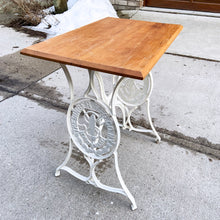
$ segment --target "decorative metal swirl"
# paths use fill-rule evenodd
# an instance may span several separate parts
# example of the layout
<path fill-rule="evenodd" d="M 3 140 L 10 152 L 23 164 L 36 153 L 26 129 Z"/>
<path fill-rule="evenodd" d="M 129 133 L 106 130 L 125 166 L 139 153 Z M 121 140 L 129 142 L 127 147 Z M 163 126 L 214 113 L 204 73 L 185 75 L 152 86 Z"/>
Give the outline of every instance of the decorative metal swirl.
<path fill-rule="evenodd" d="M 129 106 L 138 106 L 144 103 L 148 97 L 150 93 L 151 89 L 151 84 L 150 77 L 148 76 L 143 80 L 137 80 L 129 78 L 125 78 L 121 83 L 120 86 L 118 93 L 119 99 L 125 104 Z"/>
<path fill-rule="evenodd" d="M 71 130 L 72 135 L 71 136 L 76 146 L 86 155 L 94 159 L 103 159 L 108 157 L 112 155 L 116 149 L 118 145 L 119 133 L 119 129 L 116 121 L 111 114 L 109 109 L 103 104 L 95 100 L 86 98 L 82 98 L 75 103 L 72 108 L 71 117 L 71 124 L 72 132 Z"/>

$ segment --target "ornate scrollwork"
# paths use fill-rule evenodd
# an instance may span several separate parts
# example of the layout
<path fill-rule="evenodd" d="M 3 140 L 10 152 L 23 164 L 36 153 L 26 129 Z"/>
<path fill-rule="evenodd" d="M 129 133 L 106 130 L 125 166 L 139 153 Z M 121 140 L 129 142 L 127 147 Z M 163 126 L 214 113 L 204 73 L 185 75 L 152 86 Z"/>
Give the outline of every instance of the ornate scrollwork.
<path fill-rule="evenodd" d="M 111 114 L 109 109 L 105 105 L 101 103 L 91 99 L 84 98 L 79 100 L 73 105 L 71 113 L 71 136 L 76 146 L 86 155 L 94 159 L 103 159 L 108 157 L 112 155 L 116 149 L 118 144 L 118 133 L 119 131 L 116 124 L 115 120 Z"/>
<path fill-rule="evenodd" d="M 90 97 L 89 94 L 92 90 L 97 100 L 90 98 L 82 98 L 75 102 L 74 101 L 74 97 L 72 80 L 69 72 L 65 65 L 61 64 L 69 84 L 71 95 L 71 103 L 68 109 L 67 116 L 67 125 L 70 136 L 70 141 L 68 154 L 63 162 L 56 170 L 55 176 L 60 176 L 60 170 L 64 170 L 79 179 L 102 189 L 112 192 L 119 193 L 129 198 L 132 204 L 131 206 L 133 210 L 137 208 L 134 197 L 132 195 L 125 184 L 121 175 L 119 167 L 117 150 L 120 140 L 120 132 L 119 125 L 114 112 L 117 100 L 117 93 L 120 83 L 123 78 L 119 80 L 113 94 L 106 96 L 102 80 L 98 74 L 97 77 L 99 83 L 101 95 L 98 94 L 94 85 L 94 71 L 89 70 L 90 80 L 89 85 L 84 95 L 86 97 Z M 101 183 L 96 174 L 96 166 L 104 159 L 114 154 L 116 173 L 122 188 L 115 188 Z M 90 167 L 89 172 L 89 176 L 84 176 L 67 166 L 67 164 L 71 157 L 73 146 L 73 142 L 84 155 Z"/>
<path fill-rule="evenodd" d="M 148 97 L 150 93 L 151 87 L 150 83 L 150 79 L 148 76 L 143 80 L 137 80 L 129 78 L 125 78 L 120 85 L 120 87 L 118 93 L 120 101 L 129 106 L 138 106 L 144 103 Z"/>

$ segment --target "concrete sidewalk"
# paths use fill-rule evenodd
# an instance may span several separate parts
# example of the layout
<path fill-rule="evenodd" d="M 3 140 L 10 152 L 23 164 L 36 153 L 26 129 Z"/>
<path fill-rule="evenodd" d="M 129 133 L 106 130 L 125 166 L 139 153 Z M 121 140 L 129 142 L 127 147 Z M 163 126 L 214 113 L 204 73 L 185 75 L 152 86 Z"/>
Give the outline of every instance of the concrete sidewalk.
<path fill-rule="evenodd" d="M 172 54 L 206 59 L 216 61 L 220 61 L 220 46 L 219 42 L 220 30 L 220 13 L 211 13 L 197 12 L 197 13 L 189 11 L 180 10 L 164 9 L 145 7 L 138 11 L 122 11 L 122 14 L 137 20 L 143 20 L 156 22 L 167 23 L 179 24 L 183 25 L 183 29 L 181 33 L 177 38 L 173 44 L 168 48 L 167 52 Z"/>
<path fill-rule="evenodd" d="M 9 49 L 4 51 L 5 56 L 0 57 L 0 161 L 1 165 L 0 178 L 1 203 L 0 219 L 7 219 L 178 219 L 219 219 L 220 207 L 220 139 L 219 135 L 220 123 L 220 67 L 218 45 L 214 46 L 216 37 L 216 25 L 220 25 L 220 19 L 206 16 L 185 15 L 165 13 L 140 10 L 136 12 L 130 12 L 133 19 L 142 19 L 184 24 L 184 30 L 174 44 L 153 69 L 153 73 L 155 86 L 153 92 L 151 102 L 151 110 L 154 123 L 164 140 L 159 144 L 155 144 L 151 136 L 123 131 L 119 152 L 119 163 L 122 174 L 128 187 L 135 197 L 138 207 L 135 213 L 129 210 L 129 201 L 123 196 L 103 191 L 83 183 L 65 172 L 61 172 L 61 176 L 57 178 L 53 177 L 56 168 L 64 159 L 68 149 L 68 135 L 66 127 L 66 110 L 69 100 L 69 95 L 66 80 L 62 72 L 55 63 L 22 56 L 17 53 L 11 54 L 11 50 L 25 47 L 37 40 L 4 28 L 0 29 L 1 33 L 9 30 L 12 36 L 17 33 L 22 40 L 9 45 Z M 114 171 L 113 160 L 109 159 L 98 168 L 97 172 L 103 182 L 118 186 L 118 182 Z M 88 83 L 88 73 L 82 68 L 70 67 L 74 78 L 76 97 L 80 97 Z M 70 164 L 84 174 L 88 173 L 88 167 L 79 150 L 74 150 Z M 189 36 L 193 36 L 194 42 L 202 43 L 200 38 L 206 25 L 209 34 L 209 47 L 200 46 L 205 49 L 198 50 L 198 44 L 185 45 Z M 134 120 L 137 125 L 148 126 L 148 122 L 144 118 L 143 106 L 136 115 Z M 192 27 L 193 21 L 198 26 L 196 30 Z M 105 74 L 105 80 L 109 81 L 110 75 Z M 5 40 L 1 37 L 0 44 L 4 44 Z"/>

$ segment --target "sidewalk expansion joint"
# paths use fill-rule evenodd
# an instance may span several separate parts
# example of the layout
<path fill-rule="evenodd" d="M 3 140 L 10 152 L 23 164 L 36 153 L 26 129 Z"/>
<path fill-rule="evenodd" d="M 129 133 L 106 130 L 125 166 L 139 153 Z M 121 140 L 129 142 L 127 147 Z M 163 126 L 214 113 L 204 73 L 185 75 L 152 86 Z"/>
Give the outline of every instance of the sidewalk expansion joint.
<path fill-rule="evenodd" d="M 181 54 L 175 53 L 165 52 L 165 54 L 174 56 L 178 56 L 187 58 L 200 60 L 212 62 L 220 62 L 220 60 L 218 60 L 206 58 L 194 56 Z"/>
<path fill-rule="evenodd" d="M 14 94 L 16 94 L 18 93 L 14 91 L 9 88 L 5 87 L 1 85 L 0 86 L 0 91 L 6 92 Z"/>
<path fill-rule="evenodd" d="M 21 96 L 37 102 L 41 105 L 46 108 L 52 109 L 56 109 L 58 111 L 62 112 L 66 112 L 68 108 L 69 104 L 66 103 L 61 101 L 49 99 L 50 98 L 40 96 L 30 92 L 24 91 L 22 91 L 17 94 Z"/>
<path fill-rule="evenodd" d="M 202 144 L 196 143 L 197 138 L 194 138 L 188 137 L 185 139 L 171 135 L 159 132 L 160 137 L 161 135 L 162 140 L 172 144 L 175 145 L 185 148 L 192 151 L 202 153 L 214 159 L 216 159 L 220 160 L 220 150 L 216 148 L 215 150 L 212 145 L 214 144 L 211 144 L 211 146 L 204 145 Z M 188 140 L 188 138 L 193 139 L 195 139 L 192 141 Z M 199 138 L 204 139 L 206 138 L 203 138 L 199 137 Z M 155 129 L 160 130 L 162 129 L 157 129 L 157 128 Z M 218 145 L 217 143 L 216 145 Z"/>
<path fill-rule="evenodd" d="M 21 92 L 31 86 L 35 84 L 39 81 L 51 74 L 52 72 L 51 72 L 34 81 L 21 88 L 17 90 L 11 88 L 6 86 L 0 85 L 0 91 L 9 93 L 12 95 L 10 96 L 6 98 L 5 98 L 1 101 L 0 102 L 2 102 L 6 100 L 7 100 L 7 99 L 19 94 Z M 60 69 L 60 67 L 58 68 L 53 71 L 54 72 Z M 19 82 L 18 80 L 17 82 Z"/>
<path fill-rule="evenodd" d="M 5 92 L 11 95 L 8 96 L 6 97 L 3 96 L 3 100 L 0 100 L 0 103 L 8 99 L 9 98 L 13 97 L 13 96 L 17 95 L 17 92 L 14 91 L 1 85 L 0 86 L 0 91 Z"/>
<path fill-rule="evenodd" d="M 211 142 L 205 138 L 203 137 L 199 137 L 195 138 L 188 136 L 176 131 L 171 131 L 167 129 L 158 127 L 155 126 L 155 128 L 161 137 L 163 141 L 180 146 L 184 148 L 208 155 L 209 156 L 216 159 L 220 159 L 220 144 L 216 144 Z M 133 120 L 131 120 L 134 126 L 138 126 L 145 128 L 150 129 L 150 124 L 147 123 L 145 119 L 143 119 L 135 120 L 134 118 L 130 118 Z M 153 135 L 149 133 L 148 136 L 154 137 Z"/>
<path fill-rule="evenodd" d="M 208 140 L 206 138 L 200 137 L 195 138 L 188 136 L 176 131 L 170 131 L 170 130 L 158 127 L 155 127 L 162 139 L 162 141 L 188 149 L 193 151 L 196 152 L 202 153 L 215 159 L 220 159 L 220 144 L 216 144 L 212 143 Z M 69 104 L 59 100 L 52 100 L 48 98 L 39 96 L 35 94 L 28 92 L 23 91 L 18 94 L 19 95 L 29 99 L 37 102 L 41 105 L 46 108 L 52 109 L 65 113 L 67 111 Z M 131 118 L 131 120 L 134 126 L 138 126 L 149 129 L 151 127 L 150 126 L 147 122 L 143 124 L 144 119 L 138 120 L 133 119 L 135 118 Z M 155 137 L 153 135 L 149 133 L 150 134 L 145 133 L 147 134 L 143 134 L 151 137 Z M 119 121 L 123 120 L 119 118 Z"/>

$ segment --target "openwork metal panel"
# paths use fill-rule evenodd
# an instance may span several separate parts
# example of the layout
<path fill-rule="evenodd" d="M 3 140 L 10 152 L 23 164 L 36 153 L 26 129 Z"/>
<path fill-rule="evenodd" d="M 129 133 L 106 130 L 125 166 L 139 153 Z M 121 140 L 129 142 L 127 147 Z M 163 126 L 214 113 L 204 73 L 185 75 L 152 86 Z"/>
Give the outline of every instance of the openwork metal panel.
<path fill-rule="evenodd" d="M 118 131 L 117 126 L 115 121 L 112 116 L 110 111 L 107 106 L 96 101 L 88 98 L 84 98 L 75 102 L 72 109 L 71 114 L 71 136 L 73 140 L 75 145 L 86 155 L 94 159 L 103 159 L 107 158 L 113 154 L 117 147 L 118 139 Z"/>
<path fill-rule="evenodd" d="M 113 77 L 113 89 L 111 93 L 107 95 L 102 77 L 99 73 L 91 70 L 89 70 L 89 84 L 84 94 L 84 97 L 74 101 L 74 92 L 72 79 L 67 67 L 61 63 L 61 66 L 66 76 L 69 85 L 71 102 L 68 109 L 67 116 L 67 126 L 70 137 L 69 151 L 64 161 L 56 170 L 55 176 L 60 176 L 60 170 L 64 170 L 81 180 L 100 188 L 112 192 L 119 193 L 129 198 L 132 210 L 136 210 L 137 206 L 135 200 L 125 184 L 120 172 L 118 161 L 118 156 L 117 151 L 120 141 L 120 126 L 130 131 L 149 132 L 154 134 L 158 143 L 160 138 L 152 123 L 149 110 L 149 99 L 153 86 L 153 79 L 151 73 L 142 81 L 123 77 Z M 121 188 L 117 188 L 106 185 L 100 182 L 96 175 L 96 170 L 97 165 L 107 158 L 112 156 L 114 156 L 115 168 L 118 179 L 121 185 Z M 88 176 L 84 176 L 67 166 L 72 154 L 73 145 L 75 145 L 83 154 L 90 167 L 90 171 Z M 147 113 L 151 129 L 138 129 L 133 127 L 130 119 L 132 114 L 138 106 L 145 104 L 147 104 Z M 123 114 L 123 120 L 122 124 L 118 124 L 116 110 L 119 106 Z M 95 78 L 97 79 L 99 91 L 95 85 Z"/>

